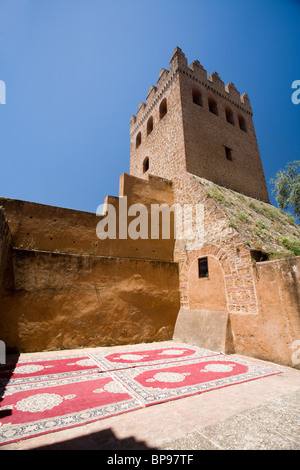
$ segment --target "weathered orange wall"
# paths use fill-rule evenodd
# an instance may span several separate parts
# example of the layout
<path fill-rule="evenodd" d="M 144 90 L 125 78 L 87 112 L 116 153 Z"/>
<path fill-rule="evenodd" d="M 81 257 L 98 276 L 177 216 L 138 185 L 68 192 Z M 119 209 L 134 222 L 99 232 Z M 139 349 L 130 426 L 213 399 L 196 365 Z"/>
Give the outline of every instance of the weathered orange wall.
<path fill-rule="evenodd" d="M 0 335 L 9 349 L 15 349 L 19 351 L 36 351 L 79 348 L 167 340 L 172 337 L 179 306 L 178 271 L 177 264 L 171 262 L 110 258 L 65 254 L 60 254 L 14 249 L 12 254 L 13 268 L 13 290 L 6 291 L 1 300 Z"/>
<path fill-rule="evenodd" d="M 117 239 L 100 240 L 96 234 L 97 223 L 105 216 L 39 204 L 2 198 L 0 202 L 4 208 L 7 224 L 4 215 L 0 221 L 0 261 L 4 260 L 7 253 L 11 253 L 10 267 L 3 262 L 0 273 L 6 287 L 1 296 L 0 339 L 4 340 L 8 348 L 26 351 L 104 346 L 171 339 L 179 307 L 179 285 L 178 266 L 173 261 L 174 239 Z M 120 179 L 120 197 L 107 196 L 105 203 L 115 206 L 118 221 L 119 198 L 127 197 L 127 206 L 136 203 L 144 204 L 148 208 L 153 204 L 173 204 L 173 191 L 171 182 L 149 175 L 146 181 L 124 173 Z M 128 217 L 128 223 L 136 217 Z"/>
<path fill-rule="evenodd" d="M 295 347 L 299 348 L 300 332 L 300 257 L 259 263 L 254 266 L 256 292 L 259 310 L 257 315 L 231 315 L 231 324 L 235 340 L 235 351 L 239 353 L 295 367 L 300 367 L 294 360 Z"/>
<path fill-rule="evenodd" d="M 4 288 L 5 281 L 5 277 L 8 267 L 10 256 L 11 233 L 10 232 L 9 226 L 4 213 L 0 206 L 0 294 L 3 287 Z M 0 308 L 0 316 L 2 310 Z"/>
<path fill-rule="evenodd" d="M 221 267 L 217 259 L 211 256 L 208 256 L 208 278 L 199 278 L 198 271 L 198 259 L 194 260 L 189 270 L 188 287 L 188 296 L 189 308 L 194 309 L 199 309 L 223 311 L 227 311 L 227 301 L 225 289 L 224 275 Z"/>
<path fill-rule="evenodd" d="M 12 243 L 14 247 L 31 250 L 41 250 L 64 253 L 74 253 L 90 255 L 161 260 L 173 260 L 174 239 L 141 239 L 133 240 L 128 237 L 124 240 L 114 239 L 101 240 L 97 237 L 96 228 L 102 217 L 95 214 L 12 199 L 0 198 L 0 203 L 4 208 L 12 235 Z M 123 174 L 120 179 L 120 197 L 126 196 L 128 208 L 131 204 L 137 203 L 144 204 L 148 209 L 153 204 L 173 204 L 172 184 L 168 181 L 158 178 L 149 175 L 149 180 L 140 179 L 130 175 Z M 107 196 L 106 202 L 116 207 L 117 231 L 119 215 L 118 209 L 119 197 Z M 128 217 L 128 223 L 136 217 Z"/>

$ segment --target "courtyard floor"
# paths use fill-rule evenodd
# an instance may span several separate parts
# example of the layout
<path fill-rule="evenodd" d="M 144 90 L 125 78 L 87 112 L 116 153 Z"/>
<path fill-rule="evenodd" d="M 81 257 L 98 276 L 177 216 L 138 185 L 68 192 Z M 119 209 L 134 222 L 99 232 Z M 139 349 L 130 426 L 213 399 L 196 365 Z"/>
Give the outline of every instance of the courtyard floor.
<path fill-rule="evenodd" d="M 234 360 L 245 360 L 253 364 L 265 366 L 282 373 L 229 386 L 131 411 L 117 416 L 110 417 L 87 424 L 22 440 L 1 446 L 0 450 L 155 450 L 300 450 L 299 417 L 300 389 L 300 370 L 235 354 L 228 357 Z M 21 354 L 17 360 L 26 361 L 33 359 L 54 358 L 82 353 L 92 354 L 103 351 L 104 348 L 87 349 L 26 354 Z M 111 352 L 125 351 L 129 353 L 137 350 L 137 345 L 110 347 Z M 160 343 L 151 343 L 151 347 L 172 347 L 173 341 Z M 138 345 L 142 348 L 150 345 Z"/>

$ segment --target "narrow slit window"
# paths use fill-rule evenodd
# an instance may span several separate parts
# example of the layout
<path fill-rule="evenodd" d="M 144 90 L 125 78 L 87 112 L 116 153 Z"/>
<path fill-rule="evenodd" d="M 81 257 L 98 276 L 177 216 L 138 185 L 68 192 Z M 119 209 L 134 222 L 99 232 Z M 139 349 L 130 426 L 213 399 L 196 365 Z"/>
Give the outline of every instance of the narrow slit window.
<path fill-rule="evenodd" d="M 148 135 L 152 132 L 153 128 L 153 118 L 152 116 L 148 119 L 147 126 L 147 135 Z"/>
<path fill-rule="evenodd" d="M 232 113 L 231 109 L 227 108 L 225 110 L 226 115 L 226 119 L 230 124 L 234 125 L 234 121 L 233 112 Z"/>
<path fill-rule="evenodd" d="M 247 129 L 245 119 L 241 116 L 240 115 L 238 119 L 239 121 L 239 125 L 240 129 L 244 131 L 245 132 L 247 132 Z"/>
<path fill-rule="evenodd" d="M 199 258 L 198 261 L 198 274 L 199 278 L 207 278 L 209 273 L 208 272 L 208 258 L 206 257 L 204 258 Z"/>
<path fill-rule="evenodd" d="M 136 148 L 138 148 L 140 146 L 141 142 L 141 133 L 140 131 L 137 135 L 136 140 Z"/>
<path fill-rule="evenodd" d="M 228 160 L 232 161 L 232 149 L 231 149 L 228 147 L 224 146 L 225 150 L 225 154 L 227 159 Z"/>
<path fill-rule="evenodd" d="M 149 159 L 150 158 L 146 157 L 143 163 L 143 173 L 146 173 L 149 169 Z"/>
<path fill-rule="evenodd" d="M 160 119 L 162 119 L 167 113 L 167 102 L 166 98 L 164 99 L 163 99 L 160 105 L 159 110 Z"/>
<path fill-rule="evenodd" d="M 208 101 L 209 111 L 212 113 L 216 115 L 218 115 L 218 109 L 217 104 L 215 100 L 211 98 L 210 97 Z"/>

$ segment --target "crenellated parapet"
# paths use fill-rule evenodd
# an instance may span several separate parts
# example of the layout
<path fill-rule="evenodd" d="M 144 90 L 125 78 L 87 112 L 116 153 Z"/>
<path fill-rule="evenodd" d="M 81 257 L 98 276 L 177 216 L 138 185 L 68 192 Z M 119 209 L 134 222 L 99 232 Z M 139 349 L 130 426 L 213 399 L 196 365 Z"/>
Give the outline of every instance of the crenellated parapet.
<path fill-rule="evenodd" d="M 130 123 L 130 134 L 132 135 L 136 130 L 150 115 L 153 109 L 162 98 L 164 93 L 169 87 L 173 81 L 178 72 L 172 73 L 168 69 L 162 68 L 159 74 L 157 82 L 157 86 L 151 85 L 148 91 L 146 99 L 146 103 L 142 102 L 139 105 L 137 110 L 136 115 L 131 116 Z"/>
<path fill-rule="evenodd" d="M 156 86 L 151 85 L 146 96 L 146 102 L 141 102 L 138 107 L 136 114 L 131 117 L 130 124 L 130 134 L 132 135 L 137 129 L 148 117 L 154 107 L 162 98 L 164 93 L 170 86 L 178 74 L 186 76 L 201 86 L 204 86 L 211 93 L 218 95 L 239 108 L 246 113 L 252 115 L 252 111 L 249 98 L 246 93 L 240 94 L 232 82 L 225 85 L 216 71 L 207 76 L 207 72 L 197 59 L 188 66 L 187 58 L 180 48 L 176 47 L 171 57 L 169 65 L 169 70 L 162 68 L 158 77 Z"/>

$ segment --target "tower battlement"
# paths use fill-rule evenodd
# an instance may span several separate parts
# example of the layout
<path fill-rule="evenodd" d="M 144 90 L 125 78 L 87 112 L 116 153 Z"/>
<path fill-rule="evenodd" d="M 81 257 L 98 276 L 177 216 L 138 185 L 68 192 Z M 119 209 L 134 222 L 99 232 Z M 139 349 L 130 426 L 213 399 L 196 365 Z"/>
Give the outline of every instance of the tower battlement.
<path fill-rule="evenodd" d="M 230 81 L 226 86 L 216 71 L 207 76 L 207 72 L 198 60 L 194 60 L 189 66 L 186 57 L 181 48 L 176 47 L 171 57 L 169 65 L 169 70 L 162 68 L 158 77 L 156 86 L 151 85 L 146 96 L 146 102 L 140 102 L 136 114 L 131 116 L 130 123 L 130 134 L 132 135 L 144 120 L 151 112 L 153 108 L 159 101 L 165 92 L 171 84 L 178 73 L 187 76 L 195 82 L 195 87 L 198 84 L 205 87 L 210 93 L 218 95 L 228 101 L 228 104 L 232 104 L 236 106 L 246 113 L 252 116 L 252 110 L 249 97 L 246 93 L 240 94 L 235 85 Z"/>
<path fill-rule="evenodd" d="M 136 114 L 130 118 L 130 171 L 134 176 L 147 177 L 148 173 L 172 180 L 183 180 L 189 173 L 255 198 L 268 202 L 269 198 L 254 127 L 250 100 L 246 93 L 240 93 L 232 82 L 225 84 L 216 71 L 208 76 L 207 72 L 197 59 L 189 65 L 186 57 L 180 48 L 176 47 L 170 59 L 169 70 L 161 68 L 156 85 L 151 85 L 144 101 L 140 102 Z"/>

